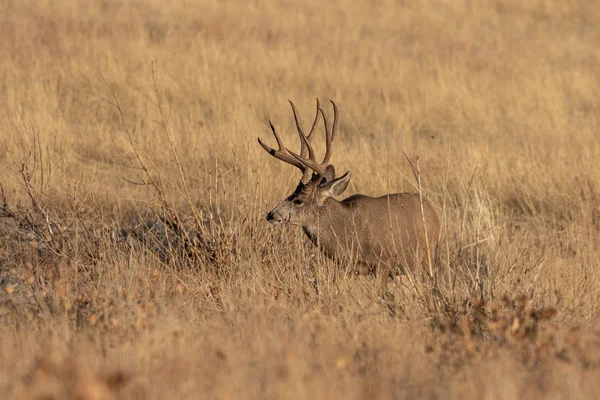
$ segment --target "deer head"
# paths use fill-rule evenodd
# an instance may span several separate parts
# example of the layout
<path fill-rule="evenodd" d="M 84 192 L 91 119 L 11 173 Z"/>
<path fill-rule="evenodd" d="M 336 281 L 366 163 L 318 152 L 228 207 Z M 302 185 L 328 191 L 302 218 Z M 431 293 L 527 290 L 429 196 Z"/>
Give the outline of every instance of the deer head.
<path fill-rule="evenodd" d="M 335 138 L 338 119 L 338 112 L 336 104 L 332 101 L 334 116 L 333 124 L 330 131 L 326 117 L 317 98 L 316 115 L 309 133 L 305 134 L 302 125 L 302 121 L 293 102 L 290 101 L 300 141 L 300 155 L 285 147 L 273 124 L 269 120 L 269 124 L 278 146 L 277 150 L 270 147 L 258 139 L 259 144 L 270 154 L 274 157 L 298 168 L 302 173 L 302 177 L 294 192 L 267 214 L 267 220 L 271 223 L 287 223 L 304 226 L 309 222 L 313 221 L 328 198 L 338 196 L 344 192 L 347 187 L 351 177 L 351 172 L 347 171 L 343 176 L 335 179 L 335 168 L 329 162 L 332 154 L 333 142 Z M 315 159 L 315 154 L 311 144 L 317 126 L 322 116 L 324 122 L 326 143 L 326 154 L 319 164 Z"/>

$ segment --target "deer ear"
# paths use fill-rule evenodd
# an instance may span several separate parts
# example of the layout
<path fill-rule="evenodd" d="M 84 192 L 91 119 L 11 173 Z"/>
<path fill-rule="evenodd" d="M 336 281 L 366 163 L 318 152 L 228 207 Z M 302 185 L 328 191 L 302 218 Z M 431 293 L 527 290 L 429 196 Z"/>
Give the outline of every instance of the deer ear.
<path fill-rule="evenodd" d="M 339 178 L 327 181 L 320 186 L 324 193 L 328 197 L 333 197 L 341 195 L 346 189 L 349 183 L 351 176 L 351 171 L 347 171 L 344 175 Z"/>
<path fill-rule="evenodd" d="M 328 165 L 326 169 L 324 177 L 326 183 L 334 180 L 335 178 L 335 169 L 333 165 Z"/>
<path fill-rule="evenodd" d="M 319 184 L 321 187 L 327 183 L 333 181 L 335 178 L 335 169 L 333 165 L 328 165 L 326 169 L 325 173 L 321 178 Z M 316 174 L 313 176 L 317 176 Z"/>

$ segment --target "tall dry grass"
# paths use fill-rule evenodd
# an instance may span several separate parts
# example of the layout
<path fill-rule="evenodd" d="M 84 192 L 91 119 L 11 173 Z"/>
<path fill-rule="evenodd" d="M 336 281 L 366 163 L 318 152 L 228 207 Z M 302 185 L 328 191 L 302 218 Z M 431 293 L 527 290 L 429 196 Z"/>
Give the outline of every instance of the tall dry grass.
<path fill-rule="evenodd" d="M 47 399 L 182 398 L 592 398 L 599 375 L 598 323 L 600 246 L 600 145 L 598 139 L 600 112 L 600 5 L 584 1 L 391 1 L 361 2 L 341 0 L 326 2 L 91 1 L 5 0 L 0 3 L 0 118 L 2 184 L 5 198 L 0 227 L 1 293 L 0 388 L 3 398 Z M 372 278 L 353 278 L 313 249 L 296 229 L 271 229 L 264 219 L 265 212 L 291 191 L 298 180 L 297 171 L 270 158 L 255 141 L 268 133 L 267 119 L 271 117 L 287 140 L 293 139 L 293 122 L 285 101 L 292 98 L 306 115 L 313 112 L 314 98 L 335 99 L 341 110 L 340 130 L 333 159 L 338 170 L 354 170 L 348 193 L 380 194 L 415 190 L 414 178 L 403 153 L 420 162 L 423 192 L 439 210 L 444 226 L 436 284 L 424 279 L 392 285 L 393 299 L 378 300 Z"/>

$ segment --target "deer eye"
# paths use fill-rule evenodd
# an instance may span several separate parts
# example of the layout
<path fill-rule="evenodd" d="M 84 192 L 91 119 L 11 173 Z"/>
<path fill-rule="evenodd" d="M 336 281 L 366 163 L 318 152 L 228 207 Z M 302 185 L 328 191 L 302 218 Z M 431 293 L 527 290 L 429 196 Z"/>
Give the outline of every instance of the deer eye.
<path fill-rule="evenodd" d="M 294 199 L 293 202 L 293 204 L 297 205 L 301 205 L 305 202 L 304 201 L 303 199 Z"/>

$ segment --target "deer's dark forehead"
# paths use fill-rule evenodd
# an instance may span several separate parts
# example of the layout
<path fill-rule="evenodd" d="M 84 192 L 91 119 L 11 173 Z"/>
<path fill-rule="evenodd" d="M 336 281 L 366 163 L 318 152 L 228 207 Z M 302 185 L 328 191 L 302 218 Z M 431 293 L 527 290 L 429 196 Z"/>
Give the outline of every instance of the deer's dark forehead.
<path fill-rule="evenodd" d="M 305 194 L 308 192 L 307 185 L 301 182 L 300 182 L 292 194 L 290 194 L 289 198 L 294 198 L 301 195 Z"/>
<path fill-rule="evenodd" d="M 301 196 L 306 196 L 311 194 L 314 189 L 314 184 L 311 182 L 306 183 L 300 182 L 296 188 L 293 193 L 292 193 L 288 196 L 288 200 L 291 199 Z"/>

